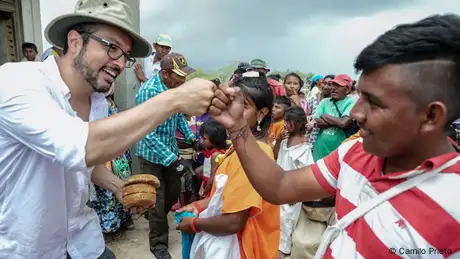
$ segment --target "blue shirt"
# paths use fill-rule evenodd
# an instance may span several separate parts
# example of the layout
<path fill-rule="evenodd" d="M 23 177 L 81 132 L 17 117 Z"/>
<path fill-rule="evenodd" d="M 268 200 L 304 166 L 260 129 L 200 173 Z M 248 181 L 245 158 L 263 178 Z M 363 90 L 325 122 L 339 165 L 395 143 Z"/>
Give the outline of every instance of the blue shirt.
<path fill-rule="evenodd" d="M 179 155 L 179 150 L 176 139 L 176 128 L 181 132 L 188 142 L 190 142 L 196 138 L 183 113 L 176 113 L 142 139 L 136 144 L 136 155 L 142 157 L 149 162 L 165 166 L 169 166 Z M 146 81 L 140 88 L 136 96 L 136 104 L 138 105 L 163 92 L 168 89 L 161 80 L 160 72 L 152 78 Z"/>

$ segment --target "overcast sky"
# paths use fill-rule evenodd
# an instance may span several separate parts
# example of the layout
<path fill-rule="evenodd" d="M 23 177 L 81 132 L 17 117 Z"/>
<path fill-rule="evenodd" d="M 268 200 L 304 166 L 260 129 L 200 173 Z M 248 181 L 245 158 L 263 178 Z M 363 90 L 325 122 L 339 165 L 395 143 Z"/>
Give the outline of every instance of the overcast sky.
<path fill-rule="evenodd" d="M 332 0 L 215 0 L 140 0 L 140 22 L 141 35 L 152 42 L 159 33 L 169 34 L 173 40 L 173 51 L 183 53 L 191 65 L 208 70 L 217 69 L 236 61 L 249 61 L 254 58 L 263 58 L 271 69 L 284 70 L 288 69 L 317 73 L 347 73 L 354 76 L 353 63 L 354 59 L 361 49 L 371 42 L 380 34 L 400 23 L 411 22 L 436 13 L 460 12 L 460 0 L 454 0 Z M 59 15 L 73 11 L 76 0 L 41 0 L 42 28 L 44 29 L 50 20 Z M 44 48 L 50 46 L 43 38 Z"/>

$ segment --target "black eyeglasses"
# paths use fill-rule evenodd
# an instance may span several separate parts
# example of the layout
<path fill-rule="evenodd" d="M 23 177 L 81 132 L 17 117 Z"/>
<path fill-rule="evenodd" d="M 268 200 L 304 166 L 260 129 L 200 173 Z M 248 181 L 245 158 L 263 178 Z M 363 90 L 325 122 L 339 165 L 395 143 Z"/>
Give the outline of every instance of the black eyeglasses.
<path fill-rule="evenodd" d="M 84 33 L 84 35 L 86 35 L 90 38 L 102 44 L 108 48 L 107 53 L 107 54 L 110 58 L 114 60 L 118 60 L 120 57 L 124 56 L 126 67 L 129 68 L 133 66 L 136 61 L 136 59 L 130 55 L 124 52 L 119 46 L 108 41 L 104 39 L 98 37 L 94 35 L 88 33 Z"/>

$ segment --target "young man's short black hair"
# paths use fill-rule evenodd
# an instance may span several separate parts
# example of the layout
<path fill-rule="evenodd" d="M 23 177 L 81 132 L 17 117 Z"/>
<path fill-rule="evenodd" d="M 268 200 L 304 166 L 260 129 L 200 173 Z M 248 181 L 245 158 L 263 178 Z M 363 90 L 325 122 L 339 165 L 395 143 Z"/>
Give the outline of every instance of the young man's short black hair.
<path fill-rule="evenodd" d="M 422 108 L 434 101 L 443 102 L 447 108 L 447 124 L 449 125 L 460 116 L 460 16 L 451 14 L 449 15 L 434 15 L 412 24 L 403 24 L 398 26 L 382 35 L 360 53 L 355 62 L 354 66 L 357 71 L 361 71 L 365 74 L 372 72 L 387 65 L 394 64 L 403 65 L 401 74 L 407 78 L 408 91 L 418 108 Z"/>
<path fill-rule="evenodd" d="M 37 54 L 38 52 L 37 46 L 33 43 L 28 42 L 24 42 L 22 45 L 22 50 L 24 51 L 26 49 L 33 49 Z"/>
<path fill-rule="evenodd" d="M 286 109 L 292 105 L 292 103 L 290 99 L 288 97 L 284 96 L 276 96 L 274 99 L 274 104 L 279 104 L 283 105 L 285 109 Z"/>

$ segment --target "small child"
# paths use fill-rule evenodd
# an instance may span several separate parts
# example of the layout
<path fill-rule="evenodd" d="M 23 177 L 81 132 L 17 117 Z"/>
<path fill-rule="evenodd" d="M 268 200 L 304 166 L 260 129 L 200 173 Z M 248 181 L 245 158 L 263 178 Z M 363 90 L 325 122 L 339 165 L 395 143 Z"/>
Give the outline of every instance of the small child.
<path fill-rule="evenodd" d="M 288 137 L 284 139 L 280 137 L 274 152 L 278 152 L 277 164 L 286 171 L 305 167 L 314 163 L 310 147 L 305 136 L 306 132 L 307 117 L 303 109 L 298 106 L 292 106 L 285 110 L 285 132 Z M 292 245 L 292 234 L 299 218 L 302 207 L 302 203 L 300 203 L 280 205 L 280 233 L 279 254 L 278 258 L 284 258 L 290 254 Z"/>
<path fill-rule="evenodd" d="M 272 114 L 272 123 L 268 133 L 268 137 L 267 144 L 271 145 L 273 149 L 275 147 L 276 141 L 284 130 L 284 120 L 285 110 L 292 105 L 290 99 L 285 96 L 276 96 L 274 99 L 273 109 Z"/>
<path fill-rule="evenodd" d="M 199 169 L 197 168 L 196 172 L 202 170 L 202 184 L 200 190 L 200 196 L 205 197 L 209 197 L 212 186 L 213 185 L 216 168 L 216 159 L 218 155 L 224 154 L 226 149 L 227 143 L 227 133 L 224 127 L 214 120 L 210 120 L 203 123 L 199 129 L 203 148 L 204 161 L 203 165 Z"/>

